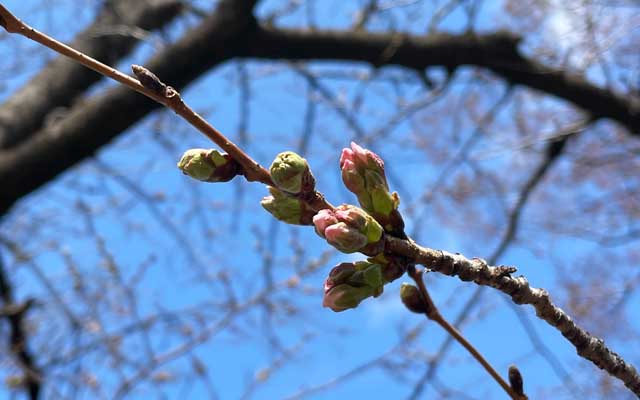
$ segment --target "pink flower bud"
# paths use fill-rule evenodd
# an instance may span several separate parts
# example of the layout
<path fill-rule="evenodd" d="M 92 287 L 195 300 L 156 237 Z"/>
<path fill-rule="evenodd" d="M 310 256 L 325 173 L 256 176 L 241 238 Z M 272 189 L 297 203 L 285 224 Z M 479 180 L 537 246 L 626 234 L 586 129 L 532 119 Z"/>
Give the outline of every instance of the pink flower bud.
<path fill-rule="evenodd" d="M 334 214 L 332 210 L 327 209 L 323 209 L 318 212 L 313 218 L 313 222 L 315 226 L 316 233 L 325 239 L 325 233 L 326 228 L 339 222 L 338 221 Z"/>
<path fill-rule="evenodd" d="M 382 274 L 382 266 L 378 264 L 373 264 L 365 261 L 354 263 L 341 263 L 332 269 L 324 284 L 324 291 L 323 306 L 330 308 L 334 311 L 338 312 L 357 307 L 361 301 L 369 297 L 377 297 L 383 292 L 384 280 Z"/>
<path fill-rule="evenodd" d="M 349 205 L 342 205 L 333 210 L 325 209 L 320 211 L 313 217 L 313 221 L 316 231 L 321 237 L 326 238 L 328 242 L 339 250 L 346 253 L 350 253 L 358 251 L 369 244 L 378 242 L 382 235 L 382 228 L 379 223 L 363 210 L 357 207 Z"/>
<path fill-rule="evenodd" d="M 369 212 L 382 214 L 387 216 L 398 207 L 399 201 L 396 193 L 390 193 L 385 174 L 383 160 L 376 154 L 355 144 L 353 141 L 350 149 L 343 149 L 340 160 L 340 165 L 343 181 L 346 187 L 356 195 L 362 207 Z"/>
<path fill-rule="evenodd" d="M 367 237 L 361 233 L 356 229 L 349 227 L 345 222 L 338 222 L 338 223 L 330 226 L 325 229 L 324 234 L 328 243 L 345 253 L 351 253 L 359 251 L 362 248 L 367 245 Z"/>
<path fill-rule="evenodd" d="M 334 287 L 328 292 L 327 292 L 323 298 L 323 307 L 327 307 L 336 312 L 340 312 L 349 309 L 357 307 L 361 301 L 373 295 L 373 289 L 367 286 L 358 287 L 350 286 L 346 284 L 342 284 Z"/>

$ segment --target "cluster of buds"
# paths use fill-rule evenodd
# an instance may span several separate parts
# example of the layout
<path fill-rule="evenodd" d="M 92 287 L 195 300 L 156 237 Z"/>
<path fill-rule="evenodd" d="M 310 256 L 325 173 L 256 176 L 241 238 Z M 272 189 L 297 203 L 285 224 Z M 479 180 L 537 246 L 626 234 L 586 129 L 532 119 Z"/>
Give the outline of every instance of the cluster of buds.
<path fill-rule="evenodd" d="M 333 209 L 324 209 L 320 211 L 313 217 L 313 221 L 316 232 L 330 244 L 342 252 L 347 253 L 361 252 L 377 254 L 376 248 L 380 241 L 383 231 L 382 226 L 370 215 L 362 209 L 355 206 L 344 204 Z"/>
<path fill-rule="evenodd" d="M 315 211 L 308 202 L 303 199 L 315 192 L 315 180 L 305 159 L 294 152 L 288 151 L 278 154 L 270 167 L 269 172 L 275 187 L 267 187 L 272 196 L 264 197 L 260 204 L 277 219 L 290 224 L 305 225 L 311 225 Z"/>
<path fill-rule="evenodd" d="M 228 154 L 224 154 L 214 149 L 190 149 L 185 152 L 177 164 L 178 168 L 185 174 L 197 180 L 208 182 L 225 182 L 229 181 L 239 174 L 240 168 L 236 161 L 231 158 Z"/>
<path fill-rule="evenodd" d="M 366 298 L 379 296 L 382 292 L 384 284 L 396 279 L 404 273 L 406 266 L 404 260 L 383 255 L 383 232 L 404 235 L 402 219 L 397 211 L 399 200 L 397 193 L 390 193 L 386 178 L 382 159 L 374 153 L 351 142 L 351 148 L 343 150 L 340 160 L 343 181 L 347 188 L 357 196 L 362 208 L 346 204 L 334 208 L 324 201 L 323 195 L 315 191 L 315 179 L 306 160 L 297 154 L 289 151 L 278 154 L 268 170 L 274 186 L 267 186 L 271 196 L 264 197 L 261 202 L 262 207 L 277 219 L 286 223 L 300 225 L 314 225 L 317 233 L 335 248 L 345 253 L 359 252 L 371 256 L 368 260 L 354 263 L 343 263 L 333 268 L 325 281 L 323 305 L 335 311 L 342 311 L 355 307 Z M 200 181 L 213 182 L 225 182 L 242 173 L 242 167 L 228 155 L 215 150 L 193 149 L 186 151 L 177 165 L 184 173 Z"/>
<path fill-rule="evenodd" d="M 381 265 L 371 263 L 364 261 L 353 263 L 342 263 L 333 268 L 326 279 L 324 285 L 324 291 L 323 306 L 327 307 L 336 312 L 338 312 L 357 307 L 363 300 L 369 297 L 377 297 L 383 292 L 384 280 Z"/>

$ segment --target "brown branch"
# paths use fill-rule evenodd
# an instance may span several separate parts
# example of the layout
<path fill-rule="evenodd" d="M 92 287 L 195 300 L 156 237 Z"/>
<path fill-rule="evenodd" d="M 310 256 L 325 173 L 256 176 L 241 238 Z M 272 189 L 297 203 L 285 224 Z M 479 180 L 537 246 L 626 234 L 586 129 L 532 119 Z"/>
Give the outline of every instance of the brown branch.
<path fill-rule="evenodd" d="M 530 196 L 562 154 L 569 137 L 580 132 L 588 125 L 589 121 L 582 121 L 573 126 L 556 140 L 548 144 L 545 149 L 545 155 L 521 189 L 514 206 L 509 213 L 508 223 L 500 241 L 488 260 L 491 265 L 498 261 L 516 238 L 517 233 L 523 211 L 529 200 Z M 439 361 L 444 358 L 452 343 L 452 337 L 448 337 L 439 348 L 433 361 L 429 363 L 428 367 L 415 386 L 410 398 L 416 400 L 422 391 L 424 386 L 436 373 Z M 466 321 L 474 307 L 478 304 L 485 286 L 478 286 L 454 321 L 454 326 L 459 326 Z M 548 357 L 543 355 L 550 364 L 554 365 Z"/>
<path fill-rule="evenodd" d="M 56 109 L 62 111 L 64 107 L 68 107 L 73 101 L 93 84 L 99 80 L 101 76 L 64 57 L 57 57 L 50 62 L 22 88 L 0 106 L 0 149 L 11 147 L 27 139 L 46 123 L 47 115 Z M 114 64 L 132 51 L 140 40 L 132 35 L 109 34 L 115 27 L 148 30 L 153 30 L 164 26 L 175 18 L 182 7 L 182 2 L 178 0 L 149 0 L 132 2 L 128 0 L 116 0 L 105 3 L 100 13 L 90 25 L 76 36 L 70 46 L 108 64 Z M 20 30 L 14 19 L 7 19 L 11 30 Z"/>
<path fill-rule="evenodd" d="M 461 333 L 442 316 L 437 307 L 431 298 L 426 287 L 422 276 L 423 270 L 417 270 L 414 266 L 410 266 L 407 271 L 416 284 L 423 304 L 424 314 L 427 318 L 435 322 L 443 328 L 449 335 L 460 343 L 481 365 L 512 399 L 520 400 L 522 397 L 512 389 L 510 385 L 505 381 L 482 355 Z"/>
<path fill-rule="evenodd" d="M 147 100 L 125 88 L 119 86 L 101 95 L 87 100 L 70 108 L 65 118 L 44 128 L 30 139 L 13 148 L 11 152 L 0 152 L 0 179 L 4 187 L 0 194 L 0 215 L 4 214 L 16 200 L 36 189 L 79 161 L 87 157 L 160 105 Z M 216 11 L 197 28 L 186 34 L 178 41 L 153 57 L 146 65 L 157 74 L 170 82 L 174 88 L 181 88 L 212 67 L 232 57 L 231 50 L 242 46 L 244 27 L 252 22 L 251 11 L 255 1 L 240 1 L 226 0 L 219 3 Z M 0 15 L 5 26 L 16 31 L 19 21 L 2 7 Z M 113 75 L 152 96 L 153 92 L 142 87 L 135 79 L 114 71 Z M 84 55 L 75 55 L 72 49 L 64 49 L 72 56 L 84 58 Z M 68 46 L 60 44 L 62 49 Z M 194 59 L 200 60 L 195 64 Z"/>
<path fill-rule="evenodd" d="M 28 348 L 28 336 L 25 327 L 24 318 L 33 300 L 28 300 L 22 304 L 16 304 L 12 286 L 8 278 L 8 274 L 4 264 L 2 256 L 0 254 L 0 295 L 3 305 L 0 309 L 0 318 L 6 319 L 9 325 L 10 334 L 9 341 L 9 351 L 13 356 L 16 363 L 23 373 L 23 384 L 31 400 L 37 400 L 41 391 L 42 379 L 42 373 L 37 365 L 33 354 Z"/>
<path fill-rule="evenodd" d="M 517 39 L 512 35 L 501 33 L 482 35 L 438 35 L 426 37 L 400 36 L 401 40 L 393 53 L 381 61 L 380 56 L 389 45 L 398 41 L 398 35 L 389 35 L 353 32 L 310 32 L 258 27 L 250 14 L 254 1 L 226 1 L 219 2 L 217 10 L 196 28 L 146 62 L 145 66 L 178 90 L 193 81 L 211 68 L 234 57 L 247 57 L 290 60 L 315 59 L 363 61 L 376 65 L 397 65 L 420 70 L 433 66 L 457 67 L 463 65 L 472 65 L 502 71 L 511 82 L 530 86 L 567 99 L 584 108 L 597 117 L 608 117 L 626 123 L 632 132 L 638 131 L 638 107 L 629 104 L 618 96 L 591 85 L 581 78 L 567 77 L 560 71 L 534 67 L 535 62 L 521 57 L 516 49 Z M 0 153 L 0 181 L 5 182 L 7 190 L 0 193 L 0 215 L 4 214 L 15 201 L 41 186 L 71 166 L 89 156 L 159 106 L 119 87 L 70 108 L 64 119 L 50 126 L 46 126 L 10 154 Z M 5 26 L 12 28 L 11 20 L 5 19 Z M 23 115 L 23 120 L 29 120 L 29 115 Z"/>
<path fill-rule="evenodd" d="M 609 118 L 623 125 L 634 135 L 640 135 L 640 105 L 624 97 L 594 85 L 581 76 L 545 66 L 522 54 L 518 48 L 520 37 L 506 32 L 479 35 L 473 34 L 460 35 L 440 34 L 423 37 L 407 35 L 344 31 L 315 31 L 291 30 L 260 26 L 252 36 L 252 45 L 246 48 L 246 53 L 241 52 L 238 56 L 272 59 L 305 60 L 345 60 L 366 62 L 375 66 L 396 65 L 421 71 L 429 67 L 442 66 L 452 69 L 462 66 L 475 66 L 488 69 L 510 82 L 530 87 L 566 100 L 583 109 L 595 119 Z M 392 47 L 393 53 L 387 50 Z"/>
<path fill-rule="evenodd" d="M 402 240 L 389 236 L 385 236 L 385 251 L 404 256 L 434 271 L 450 276 L 456 276 L 463 281 L 472 281 L 476 284 L 493 287 L 510 296 L 516 304 L 530 304 L 535 308 L 537 316 L 558 330 L 570 342 L 575 346 L 578 354 L 619 379 L 636 395 L 640 395 L 640 376 L 634 367 L 617 354 L 608 348 L 602 340 L 593 336 L 583 329 L 577 326 L 570 316 L 552 302 L 549 294 L 545 289 L 532 288 L 526 278 L 522 276 L 516 277 L 510 275 L 516 268 L 500 266 L 489 266 L 484 260 L 477 258 L 469 259 L 459 254 L 454 254 L 444 251 L 422 247 L 409 240 Z"/>
<path fill-rule="evenodd" d="M 268 172 L 193 110 L 184 102 L 177 91 L 161 82 L 156 76 L 144 67 L 134 65 L 132 68 L 138 80 L 126 75 L 111 67 L 94 59 L 83 53 L 54 39 L 47 35 L 40 32 L 25 24 L 10 13 L 7 9 L 0 5 L 0 16 L 6 23 L 8 32 L 20 34 L 74 60 L 78 63 L 116 81 L 129 88 L 143 94 L 161 104 L 174 111 L 193 126 L 199 130 L 234 158 L 243 168 L 243 175 L 250 181 L 259 181 L 268 185 L 273 185 Z"/>

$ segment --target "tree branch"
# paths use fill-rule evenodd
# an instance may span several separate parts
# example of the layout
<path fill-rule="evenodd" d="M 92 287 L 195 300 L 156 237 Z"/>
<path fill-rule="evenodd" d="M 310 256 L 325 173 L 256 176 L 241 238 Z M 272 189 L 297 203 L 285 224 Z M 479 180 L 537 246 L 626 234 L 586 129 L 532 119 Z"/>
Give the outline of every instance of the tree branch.
<path fill-rule="evenodd" d="M 478 35 L 474 34 L 456 35 L 438 34 L 421 37 L 402 34 L 384 34 L 346 31 L 311 31 L 279 29 L 261 25 L 252 37 L 252 44 L 242 56 L 258 58 L 298 60 L 345 60 L 366 62 L 375 66 L 396 65 L 421 71 L 428 67 L 439 66 L 454 68 L 462 66 L 475 66 L 488 69 L 511 83 L 523 85 L 555 96 L 568 101 L 587 112 L 594 119 L 609 118 L 623 125 L 634 135 L 640 136 L 640 106 L 626 98 L 594 85 L 581 76 L 545 66 L 521 53 L 518 48 L 520 37 L 506 32 Z"/>
<path fill-rule="evenodd" d="M 420 70 L 433 66 L 442 66 L 453 68 L 464 65 L 474 65 L 492 70 L 510 81 L 539 89 L 568 100 L 588 111 L 595 118 L 607 117 L 621 122 L 635 134 L 640 134 L 640 113 L 637 107 L 612 93 L 589 84 L 586 80 L 544 67 L 520 55 L 517 49 L 518 38 L 506 33 L 479 35 L 435 35 L 424 38 L 399 34 L 377 34 L 357 32 L 310 32 L 258 27 L 251 13 L 255 0 L 235 1 L 227 0 L 220 3 L 215 13 L 203 21 L 201 25 L 186 34 L 178 41 L 160 52 L 144 65 L 177 89 L 181 89 L 215 66 L 234 57 L 245 57 L 292 60 L 313 59 L 364 61 L 378 66 L 397 65 Z M 70 108 L 66 117 L 56 123 L 44 127 L 31 139 L 14 148 L 11 153 L 0 151 L 0 181 L 7 183 L 0 196 L 0 215 L 4 214 L 14 202 L 56 177 L 60 173 L 92 154 L 159 106 L 120 86 Z M 28 110 L 21 113 L 23 122 L 29 120 Z"/>
<path fill-rule="evenodd" d="M 89 156 L 161 105 L 119 85 L 105 93 L 72 106 L 64 118 L 43 128 L 26 141 L 8 151 L 0 151 L 0 179 L 4 187 L 0 195 L 0 215 L 4 214 L 15 201 L 53 179 L 63 171 Z M 153 57 L 146 65 L 177 89 L 184 87 L 211 68 L 231 58 L 234 50 L 245 45 L 246 26 L 252 24 L 251 10 L 256 1 L 239 1 L 228 0 L 220 2 L 216 12 L 195 29 L 186 34 L 178 41 Z M 30 119 L 23 111 L 22 120 Z"/>
<path fill-rule="evenodd" d="M 579 355 L 589 360 L 602 369 L 621 380 L 631 391 L 640 396 L 640 376 L 634 367 L 606 346 L 603 340 L 593 336 L 583 329 L 577 326 L 570 316 L 552 302 L 549 294 L 545 289 L 532 288 L 524 276 L 512 277 L 515 268 L 501 266 L 497 267 L 488 265 L 483 259 L 475 258 L 470 260 L 462 255 L 422 247 L 411 241 L 398 239 L 387 235 L 385 239 L 385 251 L 404 256 L 434 271 L 450 276 L 456 276 L 463 281 L 472 281 L 477 284 L 495 288 L 508 295 L 517 304 L 530 304 L 536 309 L 536 315 L 558 330 L 570 342 L 574 345 Z"/>
<path fill-rule="evenodd" d="M 63 56 L 58 56 L 47 65 L 21 89 L 0 106 L 0 149 L 7 149 L 27 139 L 44 124 L 47 116 L 55 109 L 62 110 L 70 105 L 73 101 L 102 77 Z M 108 1 L 92 24 L 76 36 L 70 46 L 86 54 L 110 64 L 114 64 L 129 53 L 140 40 L 132 35 L 112 34 L 108 32 L 118 27 L 137 28 L 147 30 L 154 30 L 167 24 L 177 15 L 181 8 L 181 2 L 177 0 L 150 0 L 134 2 L 123 0 Z"/>
<path fill-rule="evenodd" d="M 41 389 L 42 377 L 41 372 L 34 359 L 34 357 L 27 345 L 28 337 L 24 324 L 24 317 L 34 300 L 28 300 L 22 304 L 16 304 L 12 286 L 9 281 L 7 272 L 1 254 L 0 257 L 0 295 L 3 305 L 0 311 L 0 317 L 5 317 L 8 323 L 10 331 L 9 344 L 9 351 L 13 356 L 16 363 L 23 373 L 23 384 L 31 400 L 38 400 Z"/>

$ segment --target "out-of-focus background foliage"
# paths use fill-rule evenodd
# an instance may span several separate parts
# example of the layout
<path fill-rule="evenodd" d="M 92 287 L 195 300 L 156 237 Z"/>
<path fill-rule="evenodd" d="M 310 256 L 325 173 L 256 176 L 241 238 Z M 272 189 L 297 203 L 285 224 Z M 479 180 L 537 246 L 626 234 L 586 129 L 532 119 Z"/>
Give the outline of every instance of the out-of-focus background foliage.
<path fill-rule="evenodd" d="M 379 153 L 385 160 L 391 187 L 399 193 L 409 235 L 425 246 L 486 258 L 494 264 L 516 265 L 535 287 L 545 287 L 559 306 L 633 365 L 640 365 L 637 317 L 640 250 L 640 3 L 632 0 L 437 0 L 261 0 L 182 1 L 13 0 L 1 2 L 30 25 L 128 72 L 131 63 L 147 65 L 168 84 L 179 88 L 189 104 L 265 166 L 282 150 L 295 150 L 309 159 L 320 189 L 334 205 L 356 200 L 341 184 L 338 166 L 340 151 L 352 140 Z M 273 220 L 258 204 L 267 189 L 238 179 L 226 184 L 204 184 L 185 178 L 175 166 L 184 149 L 213 145 L 173 113 L 156 107 L 152 102 L 70 63 L 24 37 L 0 34 L 0 282 L 2 314 L 0 321 L 0 398 L 92 398 L 217 398 L 221 399 L 424 398 L 485 399 L 505 396 L 475 361 L 435 325 L 401 307 L 397 282 L 386 286 L 384 294 L 339 315 L 321 307 L 323 279 L 334 264 L 362 258 L 333 251 L 309 227 L 292 227 Z M 503 375 L 511 363 L 520 367 L 529 398 L 577 399 L 634 398 L 623 385 L 575 354 L 575 349 L 527 307 L 518 306 L 496 291 L 433 273 L 425 278 L 440 309 Z"/>

